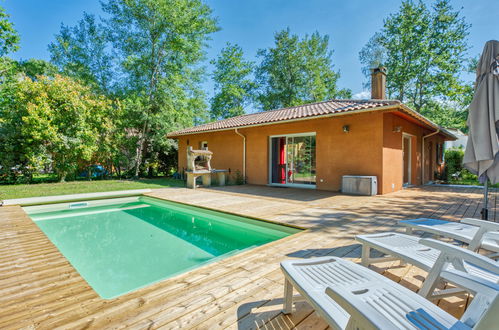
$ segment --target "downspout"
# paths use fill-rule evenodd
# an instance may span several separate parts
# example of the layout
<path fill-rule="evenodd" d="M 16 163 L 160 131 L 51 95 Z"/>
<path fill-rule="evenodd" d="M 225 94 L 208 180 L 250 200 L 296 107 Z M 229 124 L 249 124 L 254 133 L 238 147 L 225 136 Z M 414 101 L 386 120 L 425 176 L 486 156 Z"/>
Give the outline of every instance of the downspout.
<path fill-rule="evenodd" d="M 245 136 L 238 131 L 238 128 L 235 128 L 235 133 L 241 137 L 243 138 L 243 180 L 245 184 L 246 182 L 246 136 Z"/>
<path fill-rule="evenodd" d="M 432 136 L 437 134 L 440 132 L 440 128 L 438 128 L 437 131 L 434 132 L 427 135 L 422 136 L 422 169 L 421 167 L 422 173 L 422 185 L 424 185 L 424 181 L 425 157 L 425 139 Z"/>

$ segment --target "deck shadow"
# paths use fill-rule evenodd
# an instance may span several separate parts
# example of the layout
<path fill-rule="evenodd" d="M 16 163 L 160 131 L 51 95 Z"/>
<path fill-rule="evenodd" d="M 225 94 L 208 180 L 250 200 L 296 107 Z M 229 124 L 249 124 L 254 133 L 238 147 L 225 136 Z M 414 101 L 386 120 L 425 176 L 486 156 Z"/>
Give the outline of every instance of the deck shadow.
<path fill-rule="evenodd" d="M 204 188 L 204 189 L 216 192 L 230 193 L 251 196 L 251 197 L 280 199 L 283 200 L 303 202 L 311 202 L 330 198 L 336 196 L 345 196 L 340 193 L 329 191 L 306 189 L 302 189 L 290 187 L 277 187 L 246 184 L 247 185 L 238 185 L 218 187 L 214 187 Z M 354 197 L 362 197 L 360 196 L 351 196 Z"/>
<path fill-rule="evenodd" d="M 361 244 L 350 244 L 345 246 L 330 248 L 306 249 L 294 251 L 285 255 L 288 257 L 297 258 L 304 258 L 304 259 L 316 257 L 326 257 L 324 256 L 336 257 L 361 258 Z"/>
<path fill-rule="evenodd" d="M 283 297 L 267 300 L 260 300 L 246 303 L 239 306 L 237 310 L 238 329 L 244 330 L 251 329 L 257 329 L 264 326 L 264 325 L 277 316 L 282 313 L 282 309 L 284 301 Z"/>

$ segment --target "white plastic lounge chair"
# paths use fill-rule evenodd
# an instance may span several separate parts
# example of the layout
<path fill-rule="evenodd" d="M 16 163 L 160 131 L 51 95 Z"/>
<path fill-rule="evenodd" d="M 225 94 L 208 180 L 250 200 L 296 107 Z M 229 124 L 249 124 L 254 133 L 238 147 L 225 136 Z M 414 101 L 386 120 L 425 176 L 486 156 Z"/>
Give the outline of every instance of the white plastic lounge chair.
<path fill-rule="evenodd" d="M 463 271 L 479 278 L 495 283 L 499 283 L 499 262 L 474 252 L 443 242 L 431 239 L 426 239 L 394 232 L 379 233 L 356 236 L 356 240 L 362 243 L 362 264 L 366 266 L 376 263 L 394 260 L 398 260 L 412 264 L 429 273 L 419 293 L 419 294 L 429 299 L 435 299 L 454 295 L 468 288 L 462 283 L 456 283 L 440 275 L 443 270 L 450 272 L 456 270 Z M 443 280 L 459 287 L 451 289 L 440 290 L 434 294 L 436 287 Z M 377 250 L 389 256 L 375 258 L 371 257 L 371 249 Z M 499 233 L 489 233 L 495 239 L 499 239 Z"/>
<path fill-rule="evenodd" d="M 375 272 L 352 262 L 336 257 L 321 257 L 305 260 L 288 260 L 281 263 L 281 267 L 285 276 L 285 290 L 284 313 L 292 313 L 293 286 L 312 305 L 316 312 L 321 315 L 334 329 L 490 329 L 499 322 L 499 285 L 479 279 L 462 272 L 454 272 L 443 275 L 457 282 L 466 283 L 475 296 L 460 321 L 419 295 Z"/>
<path fill-rule="evenodd" d="M 469 218 L 465 218 L 458 222 L 440 220 L 436 219 L 422 218 L 417 219 L 403 220 L 398 222 L 399 224 L 406 227 L 406 233 L 411 234 L 415 231 L 421 231 L 430 233 L 436 235 L 451 238 L 468 244 L 468 249 L 475 251 L 481 248 L 498 253 L 499 251 L 499 240 L 491 238 L 488 232 L 499 232 L 499 223 Z"/>

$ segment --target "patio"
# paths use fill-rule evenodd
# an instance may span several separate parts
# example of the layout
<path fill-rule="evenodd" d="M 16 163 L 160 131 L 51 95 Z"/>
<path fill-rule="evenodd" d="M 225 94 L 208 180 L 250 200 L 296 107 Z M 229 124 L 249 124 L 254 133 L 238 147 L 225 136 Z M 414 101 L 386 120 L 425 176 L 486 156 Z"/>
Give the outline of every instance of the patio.
<path fill-rule="evenodd" d="M 160 328 L 206 328 L 271 329 L 306 328 L 323 329 L 328 327 L 305 302 L 297 304 L 297 310 L 289 316 L 282 315 L 283 278 L 278 263 L 285 258 L 304 258 L 316 256 L 332 255 L 358 260 L 361 248 L 352 238 L 359 233 L 392 230 L 397 220 L 420 217 L 430 217 L 455 220 L 465 217 L 480 217 L 482 190 L 478 188 L 460 188 L 429 186 L 412 188 L 381 196 L 367 197 L 348 196 L 326 192 L 245 185 L 193 190 L 181 188 L 158 189 L 148 194 L 154 197 L 202 206 L 224 211 L 262 218 L 303 227 L 309 230 L 161 282 L 111 300 L 101 300 L 18 205 L 0 207 L 0 328 Z M 420 286 L 424 272 L 410 266 L 400 267 L 395 263 L 386 263 L 385 267 L 396 266 L 390 269 L 376 268 L 387 276 L 414 290 Z M 455 315 L 460 315 L 467 303 L 468 296 L 439 300 L 438 305 Z M 490 193 L 490 218 L 497 221 L 496 206 L 497 190 Z"/>

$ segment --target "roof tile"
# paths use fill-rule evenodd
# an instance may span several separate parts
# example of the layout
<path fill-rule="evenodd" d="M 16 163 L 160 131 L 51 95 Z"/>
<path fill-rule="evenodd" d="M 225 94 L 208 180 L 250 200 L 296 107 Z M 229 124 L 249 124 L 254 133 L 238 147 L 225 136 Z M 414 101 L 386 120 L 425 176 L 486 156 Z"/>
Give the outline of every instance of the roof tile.
<path fill-rule="evenodd" d="M 285 108 L 243 115 L 213 122 L 200 125 L 176 131 L 167 135 L 170 137 L 180 136 L 182 135 L 234 128 L 270 123 L 288 120 L 346 112 L 357 110 L 371 110 L 378 107 L 401 104 L 397 101 L 387 100 L 331 100 L 327 101 Z"/>

